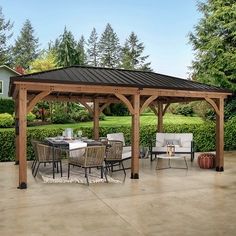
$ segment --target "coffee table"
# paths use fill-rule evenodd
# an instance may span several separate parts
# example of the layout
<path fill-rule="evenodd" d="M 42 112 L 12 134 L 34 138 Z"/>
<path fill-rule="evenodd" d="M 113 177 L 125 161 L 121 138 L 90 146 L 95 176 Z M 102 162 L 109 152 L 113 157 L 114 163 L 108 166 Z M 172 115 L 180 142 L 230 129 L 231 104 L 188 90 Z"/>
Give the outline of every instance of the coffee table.
<path fill-rule="evenodd" d="M 186 156 L 182 154 L 175 154 L 174 156 L 170 156 L 166 154 L 161 154 L 157 155 L 157 161 L 156 170 L 169 169 L 169 168 L 180 169 L 188 169 L 188 165 L 186 160 Z M 185 163 L 186 167 L 175 167 L 171 166 L 171 160 L 175 160 L 173 159 L 183 159 Z M 168 167 L 159 168 L 158 165 L 158 160 L 160 159 L 164 159 L 168 160 Z"/>

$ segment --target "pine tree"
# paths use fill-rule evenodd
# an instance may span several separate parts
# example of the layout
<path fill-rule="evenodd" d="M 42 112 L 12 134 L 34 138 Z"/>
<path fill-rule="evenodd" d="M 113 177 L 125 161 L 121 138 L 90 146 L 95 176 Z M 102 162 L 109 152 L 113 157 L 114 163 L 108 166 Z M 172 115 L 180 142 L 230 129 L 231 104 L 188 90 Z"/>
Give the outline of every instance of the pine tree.
<path fill-rule="evenodd" d="M 140 42 L 139 41 L 137 35 L 133 32 L 132 32 L 126 41 L 124 46 L 122 49 L 121 67 L 125 69 L 138 70 L 144 70 L 149 71 L 151 70 L 150 65 L 152 63 L 148 62 L 145 62 L 146 60 L 149 56 L 142 56 L 144 49 L 144 44 Z"/>
<path fill-rule="evenodd" d="M 99 50 L 99 65 L 103 67 L 117 68 L 120 64 L 120 48 L 119 39 L 117 35 L 114 31 L 109 23 L 108 23 L 104 32 L 103 33 L 99 42 L 98 48 Z"/>
<path fill-rule="evenodd" d="M 79 58 L 80 65 L 86 65 L 87 63 L 87 56 L 85 50 L 85 45 L 86 43 L 83 35 L 82 35 L 79 41 L 77 46 L 77 50 Z"/>
<path fill-rule="evenodd" d="M 190 42 L 193 46 L 195 53 L 195 59 L 192 64 L 193 74 L 193 78 L 206 83 L 232 89 L 236 91 L 236 41 L 236 4 L 235 0 L 209 0 L 198 4 L 198 10 L 204 15 L 196 26 L 194 32 L 190 34 Z"/>
<path fill-rule="evenodd" d="M 98 36 L 95 28 L 93 28 L 93 29 L 88 40 L 88 44 L 87 42 L 88 47 L 87 51 L 88 57 L 88 64 L 92 66 L 98 66 Z"/>
<path fill-rule="evenodd" d="M 27 19 L 23 26 L 19 36 L 18 36 L 16 42 L 15 40 L 15 45 L 13 48 L 13 54 L 14 62 L 15 66 L 21 66 L 26 69 L 28 69 L 31 62 L 32 61 L 37 58 L 39 54 L 39 50 L 38 49 L 39 45 L 38 43 L 39 39 L 34 36 L 34 30 L 32 26 L 30 21 Z"/>
<path fill-rule="evenodd" d="M 56 51 L 57 61 L 57 65 L 60 66 L 67 67 L 65 66 L 70 66 L 78 64 L 80 64 L 79 57 L 77 49 L 77 44 L 71 31 L 68 31 L 65 26 L 63 34 L 60 36 L 59 43 L 55 49 Z"/>
<path fill-rule="evenodd" d="M 10 58 L 9 59 L 10 52 L 10 48 L 8 44 L 8 40 L 12 37 L 12 33 L 11 32 L 13 25 L 9 20 L 6 21 L 4 16 L 2 12 L 2 8 L 0 6 L 0 65 L 4 64 L 8 64 L 9 66 L 9 62 Z"/>

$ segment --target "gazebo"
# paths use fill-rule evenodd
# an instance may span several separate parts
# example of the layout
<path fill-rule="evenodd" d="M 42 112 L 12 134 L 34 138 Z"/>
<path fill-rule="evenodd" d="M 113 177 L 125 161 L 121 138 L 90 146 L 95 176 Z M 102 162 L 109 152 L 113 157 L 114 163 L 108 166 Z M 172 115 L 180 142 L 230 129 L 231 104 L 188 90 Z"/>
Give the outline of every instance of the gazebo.
<path fill-rule="evenodd" d="M 232 93 L 228 90 L 192 81 L 152 72 L 137 71 L 94 67 L 72 66 L 69 67 L 25 75 L 11 77 L 10 84 L 9 94 L 15 101 L 16 127 L 16 159 L 19 163 L 19 188 L 23 189 L 27 188 L 27 176 L 26 133 L 27 125 L 26 116 L 40 100 L 51 101 L 79 102 L 85 106 L 93 116 L 94 139 L 99 139 L 99 115 L 109 104 L 121 102 L 125 104 L 132 116 L 132 148 L 131 171 L 131 178 L 135 179 L 139 179 L 139 116 L 148 106 L 154 111 L 158 118 L 157 129 L 160 133 L 163 129 L 163 116 L 171 103 L 204 100 L 208 102 L 214 109 L 216 114 L 216 171 L 224 171 L 224 99 Z M 87 104 L 93 102 L 93 108 Z"/>

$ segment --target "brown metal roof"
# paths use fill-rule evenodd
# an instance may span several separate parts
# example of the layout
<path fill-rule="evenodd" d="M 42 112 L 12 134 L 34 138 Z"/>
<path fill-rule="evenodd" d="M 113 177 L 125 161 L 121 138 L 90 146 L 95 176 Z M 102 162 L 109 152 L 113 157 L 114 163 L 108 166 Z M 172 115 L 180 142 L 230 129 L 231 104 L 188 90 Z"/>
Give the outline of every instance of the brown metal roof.
<path fill-rule="evenodd" d="M 74 84 L 93 85 L 116 86 L 128 87 L 145 88 L 170 89 L 173 90 L 188 90 L 195 91 L 218 92 L 228 93 L 231 91 L 217 87 L 204 84 L 197 82 L 166 75 L 151 72 L 137 71 L 117 69 L 106 68 L 77 66 L 72 66 L 70 67 L 62 68 L 53 70 L 30 74 L 19 76 L 11 77 L 9 93 L 12 94 L 12 85 L 14 81 L 42 82 L 47 83 Z"/>

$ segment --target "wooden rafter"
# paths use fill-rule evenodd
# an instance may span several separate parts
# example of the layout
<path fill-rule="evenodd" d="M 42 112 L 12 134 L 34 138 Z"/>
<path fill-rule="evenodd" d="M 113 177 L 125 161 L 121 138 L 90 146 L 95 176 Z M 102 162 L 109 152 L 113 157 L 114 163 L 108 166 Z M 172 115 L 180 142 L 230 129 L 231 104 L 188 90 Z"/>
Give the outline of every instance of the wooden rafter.
<path fill-rule="evenodd" d="M 123 94 L 115 93 L 115 96 L 121 100 L 127 107 L 132 115 L 133 113 L 134 115 L 134 109 L 131 103 L 130 102 Z"/>
<path fill-rule="evenodd" d="M 37 103 L 49 94 L 50 94 L 50 91 L 44 91 L 42 92 L 37 95 L 31 100 L 28 102 L 27 107 L 27 113 L 29 113 L 34 107 Z"/>

